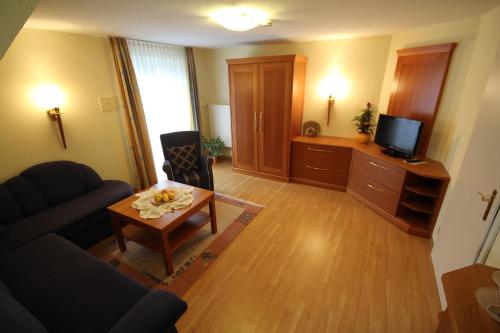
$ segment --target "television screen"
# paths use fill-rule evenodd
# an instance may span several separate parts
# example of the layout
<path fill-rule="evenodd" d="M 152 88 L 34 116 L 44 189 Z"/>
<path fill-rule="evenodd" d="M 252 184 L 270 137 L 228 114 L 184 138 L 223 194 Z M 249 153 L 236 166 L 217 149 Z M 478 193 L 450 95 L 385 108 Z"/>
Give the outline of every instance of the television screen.
<path fill-rule="evenodd" d="M 389 153 L 393 153 L 390 155 L 400 155 L 403 157 L 410 157 L 415 155 L 421 131 L 423 126 L 423 122 L 410 119 L 385 115 L 381 114 L 377 125 L 377 129 L 374 141 L 378 144 L 389 149 Z"/>

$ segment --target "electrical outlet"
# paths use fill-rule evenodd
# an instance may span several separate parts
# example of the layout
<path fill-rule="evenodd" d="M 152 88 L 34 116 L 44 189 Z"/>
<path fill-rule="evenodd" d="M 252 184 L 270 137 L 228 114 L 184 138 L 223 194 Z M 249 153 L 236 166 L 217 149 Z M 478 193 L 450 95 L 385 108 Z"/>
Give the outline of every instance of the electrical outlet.
<path fill-rule="evenodd" d="M 102 112 L 108 112 L 117 111 L 118 106 L 118 102 L 116 97 L 114 96 L 110 96 L 112 97 L 101 97 L 99 98 L 100 106 Z"/>

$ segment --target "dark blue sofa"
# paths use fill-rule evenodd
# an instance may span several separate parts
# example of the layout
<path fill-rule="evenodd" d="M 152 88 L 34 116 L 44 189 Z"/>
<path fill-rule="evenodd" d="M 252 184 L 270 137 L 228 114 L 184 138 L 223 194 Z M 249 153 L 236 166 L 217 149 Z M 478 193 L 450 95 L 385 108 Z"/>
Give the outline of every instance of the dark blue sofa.
<path fill-rule="evenodd" d="M 106 207 L 130 195 L 132 191 L 130 185 L 124 182 L 115 180 L 104 180 L 92 169 L 85 165 L 67 161 L 54 161 L 35 165 L 25 170 L 18 176 L 8 179 L 4 184 L 0 184 L 0 230 L 0 254 L 16 248 L 39 237 L 51 232 L 56 233 L 70 240 L 81 247 L 86 248 L 113 233 Z"/>
<path fill-rule="evenodd" d="M 138 284 L 63 238 L 54 234 L 48 234 L 10 252 L 0 257 L 0 332 L 27 332 L 31 333 L 46 332 L 69 332 L 76 333 L 91 332 L 130 333 L 134 332 L 149 333 L 176 332 L 175 323 L 187 309 L 187 304 L 172 293 L 158 290 L 150 290 Z"/>
<path fill-rule="evenodd" d="M 56 161 L 36 165 L 0 185 L 0 332 L 14 333 L 19 332 L 94 332 L 127 333 L 138 332 L 151 333 L 176 332 L 175 323 L 187 309 L 187 304 L 172 293 L 145 288 L 73 244 L 86 248 L 112 233 L 106 207 L 132 194 L 131 186 L 121 181 L 102 180 L 96 172 L 87 166 L 67 161 Z"/>

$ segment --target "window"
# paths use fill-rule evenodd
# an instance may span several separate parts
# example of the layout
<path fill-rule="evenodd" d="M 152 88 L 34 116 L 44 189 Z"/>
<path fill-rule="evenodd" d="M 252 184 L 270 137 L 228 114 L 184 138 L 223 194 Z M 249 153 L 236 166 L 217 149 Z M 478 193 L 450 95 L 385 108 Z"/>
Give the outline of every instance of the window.
<path fill-rule="evenodd" d="M 131 58 L 138 84 L 146 119 L 156 172 L 158 180 L 166 179 L 166 175 L 162 169 L 164 158 L 159 137 L 165 133 L 178 131 L 193 130 L 194 126 L 189 84 L 188 69 L 185 47 L 134 40 L 127 40 Z"/>

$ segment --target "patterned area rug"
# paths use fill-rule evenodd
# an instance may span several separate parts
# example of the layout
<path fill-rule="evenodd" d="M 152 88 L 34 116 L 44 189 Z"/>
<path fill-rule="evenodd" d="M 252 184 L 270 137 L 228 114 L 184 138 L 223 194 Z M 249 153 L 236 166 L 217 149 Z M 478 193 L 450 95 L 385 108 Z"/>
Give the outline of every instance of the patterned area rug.
<path fill-rule="evenodd" d="M 218 233 L 214 235 L 211 234 L 209 222 L 186 243 L 173 253 L 174 269 L 174 274 L 167 276 L 164 265 L 162 256 L 130 240 L 127 240 L 127 251 L 123 253 L 119 250 L 114 237 L 109 238 L 93 247 L 90 252 L 146 286 L 153 288 L 171 289 L 181 297 L 208 268 L 239 234 L 257 215 L 264 207 L 259 205 L 216 193 L 216 209 L 218 225 Z M 208 206 L 204 210 L 208 211 Z"/>

